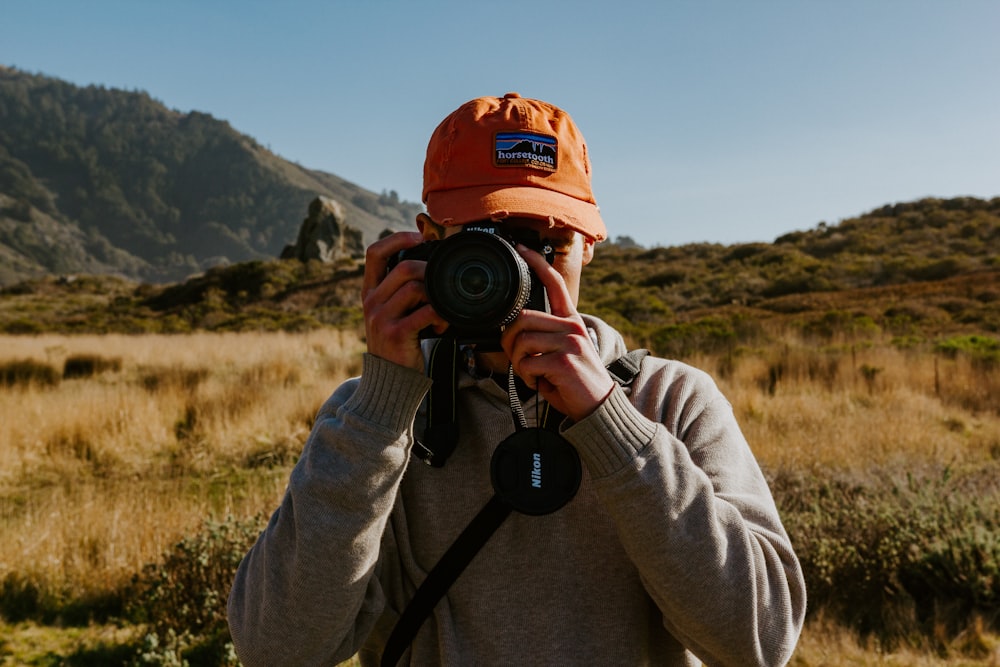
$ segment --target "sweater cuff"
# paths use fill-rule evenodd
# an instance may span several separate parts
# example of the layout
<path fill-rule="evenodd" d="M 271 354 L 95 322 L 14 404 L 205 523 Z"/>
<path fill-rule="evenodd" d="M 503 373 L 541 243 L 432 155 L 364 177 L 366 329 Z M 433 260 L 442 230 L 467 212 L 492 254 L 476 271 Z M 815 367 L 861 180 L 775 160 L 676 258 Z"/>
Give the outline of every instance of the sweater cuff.
<path fill-rule="evenodd" d="M 344 404 L 344 409 L 364 420 L 380 426 L 393 433 L 400 433 L 410 428 L 420 404 L 431 385 L 431 380 L 421 372 L 393 363 L 372 354 L 364 353 L 362 372 L 356 391 Z"/>
<path fill-rule="evenodd" d="M 643 416 L 629 401 L 624 391 L 619 387 L 615 387 L 611 394 L 591 415 L 569 427 L 563 434 L 577 449 L 593 478 L 603 477 L 614 473 L 629 464 L 653 439 L 657 425 Z"/>

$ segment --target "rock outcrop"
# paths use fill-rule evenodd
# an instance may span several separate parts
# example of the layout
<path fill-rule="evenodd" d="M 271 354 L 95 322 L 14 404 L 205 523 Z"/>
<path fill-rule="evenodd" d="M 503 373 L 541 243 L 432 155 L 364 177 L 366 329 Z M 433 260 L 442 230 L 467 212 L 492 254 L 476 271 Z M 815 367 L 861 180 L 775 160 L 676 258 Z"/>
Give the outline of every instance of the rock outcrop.
<path fill-rule="evenodd" d="M 303 262 L 314 259 L 329 263 L 342 258 L 363 256 L 365 249 L 362 232 L 346 224 L 343 209 L 337 201 L 324 196 L 318 196 L 309 204 L 308 215 L 301 225 L 296 243 L 285 247 L 281 254 L 281 259 L 297 259 Z"/>

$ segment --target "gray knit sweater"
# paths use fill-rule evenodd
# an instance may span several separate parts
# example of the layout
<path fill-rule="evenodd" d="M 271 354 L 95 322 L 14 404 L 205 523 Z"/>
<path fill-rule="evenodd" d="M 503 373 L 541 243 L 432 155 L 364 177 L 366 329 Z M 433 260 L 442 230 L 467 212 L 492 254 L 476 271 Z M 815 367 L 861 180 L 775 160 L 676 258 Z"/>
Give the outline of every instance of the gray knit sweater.
<path fill-rule="evenodd" d="M 780 665 L 791 657 L 805 614 L 805 591 L 801 570 L 758 465 L 736 423 L 730 405 L 705 373 L 675 361 L 647 357 L 635 382 L 627 389 L 617 388 L 595 413 L 561 432 L 580 454 L 585 469 L 579 493 L 564 508 L 545 516 L 511 515 L 470 563 L 421 628 L 407 656 L 412 665 L 684 665 Z M 239 657 L 245 665 L 334 665 L 359 651 L 363 664 L 377 664 L 386 639 L 420 582 L 493 493 L 488 469 L 493 448 L 515 430 L 506 392 L 493 381 L 463 374 L 459 384 L 460 442 L 444 468 L 430 468 L 408 454 L 430 382 L 424 375 L 366 354 L 362 375 L 341 385 L 322 408 L 301 457 L 291 475 L 284 500 L 238 570 L 228 607 L 230 629 Z M 626 352 L 622 338 L 604 322 L 586 316 L 606 364 Z M 530 426 L 535 414 L 533 399 L 524 406 Z"/>

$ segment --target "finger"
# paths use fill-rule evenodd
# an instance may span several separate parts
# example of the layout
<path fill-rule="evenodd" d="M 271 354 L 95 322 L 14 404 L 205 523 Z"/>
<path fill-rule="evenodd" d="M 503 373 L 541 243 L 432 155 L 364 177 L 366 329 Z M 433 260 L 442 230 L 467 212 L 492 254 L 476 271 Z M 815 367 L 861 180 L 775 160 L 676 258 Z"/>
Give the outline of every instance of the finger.
<path fill-rule="evenodd" d="M 505 344 L 510 359 L 515 355 L 525 356 L 556 351 L 564 347 L 567 338 L 585 330 L 573 320 L 559 317 L 537 311 L 529 311 L 525 310 L 509 325 L 505 329 L 501 337 L 501 343 Z"/>
<path fill-rule="evenodd" d="M 416 340 L 420 332 L 426 328 L 432 327 L 439 332 L 446 324 L 428 303 L 418 307 L 408 310 L 403 317 L 387 321 L 384 325 L 384 332 L 388 338 L 395 341 L 402 340 Z"/>
<path fill-rule="evenodd" d="M 393 276 L 370 292 L 365 301 L 365 327 L 368 351 L 377 356 L 414 368 L 422 368 L 422 358 L 419 352 L 420 332 L 430 326 L 440 334 L 447 325 L 426 301 L 422 282 L 418 280 L 405 281 L 399 288 L 389 292 L 387 286 L 397 277 Z M 404 270 L 402 263 L 399 271 Z"/>
<path fill-rule="evenodd" d="M 416 266 L 409 266 L 404 263 L 397 267 L 398 271 L 394 270 L 372 293 L 376 302 L 382 304 L 393 319 L 402 319 L 409 313 L 426 303 L 426 295 L 420 277 L 420 268 Z"/>
<path fill-rule="evenodd" d="M 437 329 L 447 324 L 432 308 L 422 309 L 428 305 L 427 296 L 423 280 L 425 262 L 408 260 L 400 263 L 387 275 L 383 281 L 364 295 L 362 301 L 366 317 L 386 321 L 396 321 L 406 326 L 412 325 L 412 315 L 419 309 L 423 311 L 419 317 L 423 325 L 434 325 Z"/>
<path fill-rule="evenodd" d="M 564 349 L 521 357 L 513 362 L 514 370 L 529 386 L 534 388 L 556 409 L 575 420 L 585 417 L 607 398 L 615 384 L 602 364 L 584 349 L 578 347 L 576 351 Z"/>
<path fill-rule="evenodd" d="M 414 283 L 423 294 L 422 284 L 426 266 L 425 262 L 418 260 L 404 260 L 398 264 L 390 271 L 372 288 L 368 290 L 368 295 L 384 294 L 384 300 L 388 300 L 394 293 L 400 290 L 409 283 Z"/>
<path fill-rule="evenodd" d="M 511 338 L 507 339 L 509 346 L 509 359 L 518 362 L 540 356 L 560 356 L 570 358 L 582 357 L 589 351 L 585 348 L 592 345 L 587 334 L 575 326 L 560 326 L 546 330 L 535 327 L 514 334 Z M 564 325 L 566 321 L 558 321 Z"/>
<path fill-rule="evenodd" d="M 571 299 L 563 277 L 556 269 L 549 264 L 541 254 L 522 244 L 517 244 L 516 249 L 531 269 L 539 278 L 546 289 L 549 298 L 550 310 L 553 314 L 561 316 L 570 316 L 577 313 Z"/>
<path fill-rule="evenodd" d="M 573 380 L 577 375 L 573 368 L 574 361 L 572 357 L 557 353 L 540 353 L 520 358 L 514 366 L 515 372 L 527 385 L 540 391 L 546 399 L 559 401 L 558 395 L 564 383 L 572 383 L 574 392 L 581 389 Z"/>
<path fill-rule="evenodd" d="M 362 288 L 362 295 L 376 287 L 385 279 L 388 266 L 389 258 L 397 255 L 400 251 L 420 244 L 423 239 L 419 232 L 397 232 L 377 241 L 369 246 L 366 251 L 364 278 Z"/>

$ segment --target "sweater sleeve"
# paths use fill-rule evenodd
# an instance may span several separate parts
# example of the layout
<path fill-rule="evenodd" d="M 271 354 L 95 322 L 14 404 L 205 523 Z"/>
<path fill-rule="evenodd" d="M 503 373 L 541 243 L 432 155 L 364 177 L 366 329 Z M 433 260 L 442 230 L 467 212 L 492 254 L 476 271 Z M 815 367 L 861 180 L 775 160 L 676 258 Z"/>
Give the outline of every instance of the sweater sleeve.
<path fill-rule="evenodd" d="M 619 387 L 594 414 L 569 428 L 564 434 L 578 449 L 595 483 L 595 490 L 615 522 L 620 538 L 651 596 L 661 611 L 665 628 L 708 665 L 781 665 L 791 658 L 805 615 L 805 589 L 801 569 L 759 466 L 735 420 L 731 407 L 706 374 L 687 367 L 678 377 L 652 378 L 640 393 L 630 397 Z"/>
<path fill-rule="evenodd" d="M 284 499 L 238 569 L 228 603 L 228 622 L 237 653 L 244 666 L 335 664 L 354 655 L 381 613 L 386 602 L 378 579 L 382 539 L 409 454 L 414 416 L 431 383 L 424 375 L 365 354 L 362 377 L 343 384 L 324 405 L 290 478 Z"/>

